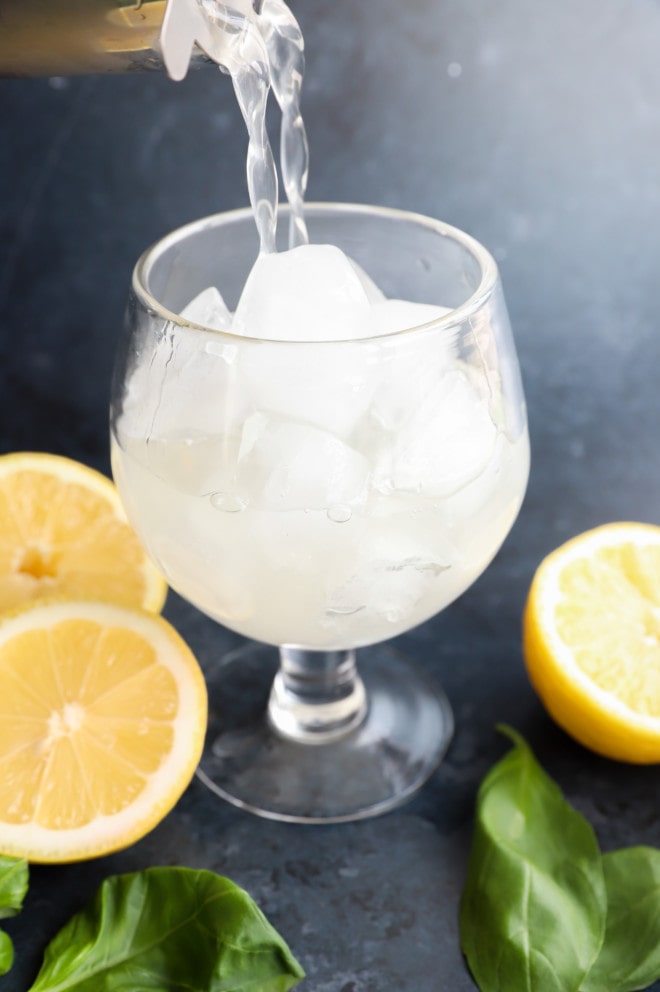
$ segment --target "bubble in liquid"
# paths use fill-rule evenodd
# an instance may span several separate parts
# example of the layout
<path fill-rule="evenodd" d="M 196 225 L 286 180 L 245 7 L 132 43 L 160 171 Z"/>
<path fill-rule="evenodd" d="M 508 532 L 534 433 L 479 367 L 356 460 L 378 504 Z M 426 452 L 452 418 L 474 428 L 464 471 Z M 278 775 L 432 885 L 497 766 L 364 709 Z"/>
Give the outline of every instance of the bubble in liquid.
<path fill-rule="evenodd" d="M 211 505 L 216 509 L 231 513 L 241 512 L 248 506 L 248 500 L 238 495 L 232 493 L 214 492 L 210 497 Z"/>
<path fill-rule="evenodd" d="M 327 511 L 327 518 L 334 522 L 341 523 L 349 521 L 352 515 L 352 511 L 350 507 L 344 504 L 337 504 L 330 507 Z"/>

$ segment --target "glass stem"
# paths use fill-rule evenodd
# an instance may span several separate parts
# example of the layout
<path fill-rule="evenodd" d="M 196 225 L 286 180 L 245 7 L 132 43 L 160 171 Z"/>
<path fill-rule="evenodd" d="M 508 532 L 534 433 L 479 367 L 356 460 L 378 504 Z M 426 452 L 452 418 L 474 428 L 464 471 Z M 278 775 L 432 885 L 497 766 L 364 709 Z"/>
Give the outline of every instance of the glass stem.
<path fill-rule="evenodd" d="M 363 683 L 357 671 L 354 651 L 312 651 L 284 646 L 280 648 L 280 668 L 273 683 L 267 712 L 271 725 L 280 735 L 298 742 L 323 744 L 346 735 L 362 722 L 367 710 L 366 696 Z"/>

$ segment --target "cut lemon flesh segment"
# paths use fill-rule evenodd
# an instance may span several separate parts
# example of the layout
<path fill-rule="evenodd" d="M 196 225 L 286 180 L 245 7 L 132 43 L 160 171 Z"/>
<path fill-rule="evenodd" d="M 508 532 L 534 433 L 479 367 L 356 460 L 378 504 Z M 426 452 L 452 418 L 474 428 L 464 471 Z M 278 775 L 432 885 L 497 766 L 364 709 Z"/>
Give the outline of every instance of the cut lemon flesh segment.
<path fill-rule="evenodd" d="M 203 675 L 193 654 L 173 628 L 160 616 L 104 602 L 55 601 L 32 604 L 0 619 L 0 853 L 40 862 L 73 861 L 100 855 L 128 846 L 152 829 L 175 804 L 192 777 L 202 752 L 207 717 L 207 698 Z"/>
<path fill-rule="evenodd" d="M 523 621 L 523 643 L 525 662 L 532 683 L 553 719 L 586 747 L 610 758 L 637 763 L 660 763 L 660 527 L 636 523 L 615 523 L 591 530 L 562 545 L 541 563 L 531 585 Z"/>
<path fill-rule="evenodd" d="M 25 452 L 0 456 L 0 612 L 12 609 L 28 601 L 52 596 L 97 598 L 159 612 L 164 603 L 168 587 L 147 555 L 126 519 L 116 487 L 106 476 L 74 460 L 45 453 Z"/>

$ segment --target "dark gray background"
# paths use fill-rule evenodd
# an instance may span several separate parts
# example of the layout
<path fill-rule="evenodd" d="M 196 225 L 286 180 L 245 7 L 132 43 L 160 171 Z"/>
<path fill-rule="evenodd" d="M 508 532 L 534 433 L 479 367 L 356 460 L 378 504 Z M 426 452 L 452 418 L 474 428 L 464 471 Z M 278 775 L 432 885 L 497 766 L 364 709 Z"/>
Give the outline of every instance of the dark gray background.
<path fill-rule="evenodd" d="M 308 69 L 303 105 L 311 146 L 310 198 L 382 203 L 427 212 L 467 230 L 489 246 L 500 264 L 522 367 L 530 414 L 533 466 L 526 502 L 511 536 L 489 571 L 446 613 L 400 639 L 399 645 L 443 683 L 454 705 L 458 731 L 446 761 L 420 795 L 399 812 L 365 824 L 320 828 L 273 825 L 219 804 L 195 780 L 176 809 L 149 838 L 122 854 L 77 866 L 36 869 L 23 914 L 7 926 L 16 937 L 17 962 L 2 986 L 12 992 L 28 988 L 47 940 L 107 874 L 155 864 L 209 865 L 247 887 L 289 942 L 309 974 L 302 987 L 317 992 L 466 992 L 473 987 L 459 954 L 456 915 L 469 845 L 475 790 L 483 774 L 505 747 L 493 724 L 508 721 L 527 735 L 547 769 L 594 825 L 604 847 L 659 842 L 657 768 L 635 769 L 597 758 L 568 740 L 547 718 L 526 681 L 520 651 L 520 614 L 535 566 L 552 547 L 579 531 L 614 518 L 660 522 L 657 373 L 660 356 L 660 2 L 645 0 L 293 0 L 307 41 Z M 160 76 L 0 81 L 0 450 L 33 449 L 65 453 L 108 471 L 107 406 L 110 373 L 131 267 L 141 250 L 170 228 L 207 213 L 245 204 L 245 135 L 228 79 L 207 68 L 177 85 Z M 172 595 L 166 611 L 206 664 L 237 640 Z"/>

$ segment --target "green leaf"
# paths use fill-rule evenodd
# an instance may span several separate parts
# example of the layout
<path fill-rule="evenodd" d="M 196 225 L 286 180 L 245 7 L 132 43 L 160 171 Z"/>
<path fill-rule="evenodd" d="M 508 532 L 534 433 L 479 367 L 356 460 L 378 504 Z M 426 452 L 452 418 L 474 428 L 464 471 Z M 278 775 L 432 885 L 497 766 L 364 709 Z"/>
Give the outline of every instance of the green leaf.
<path fill-rule="evenodd" d="M 20 911 L 28 886 L 28 865 L 26 860 L 0 856 L 0 918 L 5 918 L 13 916 Z M 0 930 L 0 975 L 4 974 L 13 966 L 14 952 L 11 938 L 5 933 Z"/>
<path fill-rule="evenodd" d="M 603 856 L 603 863 L 608 902 L 605 940 L 598 958 L 581 986 L 581 992 L 634 992 L 647 987 L 660 977 L 660 851 L 654 848 L 639 846 L 608 853 Z"/>
<path fill-rule="evenodd" d="M 14 958 L 14 951 L 12 942 L 8 934 L 0 930 L 0 975 L 6 974 L 12 966 Z"/>
<path fill-rule="evenodd" d="M 148 992 L 287 992 L 305 975 L 288 948 L 247 893 L 228 880 L 209 871 L 180 868 L 151 868 L 139 873 L 112 877 L 105 881 L 88 907 L 72 918 L 48 946 L 42 967 L 30 992 L 100 992 Z"/>
<path fill-rule="evenodd" d="M 16 915 L 21 908 L 28 886 L 28 865 L 26 859 L 16 859 L 0 855 L 0 919 Z"/>
<path fill-rule="evenodd" d="M 467 878 L 460 909 L 461 946 L 480 990 L 489 992 L 576 992 L 600 950 L 605 931 L 606 901 L 601 855 L 593 830 L 586 820 L 566 802 L 557 786 L 540 767 L 522 737 L 508 728 L 499 728 L 514 740 L 514 748 L 490 770 L 479 789 L 475 830 Z"/>

